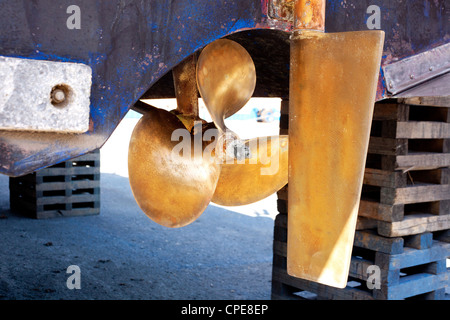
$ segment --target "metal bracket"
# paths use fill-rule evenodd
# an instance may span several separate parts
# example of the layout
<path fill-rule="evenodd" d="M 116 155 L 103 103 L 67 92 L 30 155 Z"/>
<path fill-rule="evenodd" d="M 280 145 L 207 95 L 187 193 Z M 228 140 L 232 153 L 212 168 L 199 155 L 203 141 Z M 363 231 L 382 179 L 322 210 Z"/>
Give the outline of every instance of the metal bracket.
<path fill-rule="evenodd" d="M 410 57 L 388 65 L 384 66 L 383 69 L 388 91 L 393 95 L 411 88 L 426 81 L 446 73 L 450 71 L 450 43 L 449 43 Z"/>
<path fill-rule="evenodd" d="M 90 67 L 84 64 L 35 60 L 0 56 L 0 130 L 31 131 L 68 133 L 83 133 L 89 130 L 90 100 L 92 77 L 92 71 Z"/>

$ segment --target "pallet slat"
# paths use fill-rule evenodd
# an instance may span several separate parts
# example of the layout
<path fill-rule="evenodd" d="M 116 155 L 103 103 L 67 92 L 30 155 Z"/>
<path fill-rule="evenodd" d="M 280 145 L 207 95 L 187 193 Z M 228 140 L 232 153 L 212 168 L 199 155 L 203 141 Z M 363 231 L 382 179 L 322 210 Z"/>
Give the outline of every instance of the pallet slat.
<path fill-rule="evenodd" d="M 395 162 L 395 170 L 409 171 L 426 170 L 430 170 L 450 166 L 450 153 L 439 154 L 425 153 L 412 153 L 408 155 L 401 155 L 396 157 Z"/>
<path fill-rule="evenodd" d="M 48 175 L 55 176 L 76 175 L 85 175 L 100 174 L 100 169 L 98 165 L 94 167 L 80 167 L 60 168 L 58 167 L 41 169 L 40 174 L 44 176 L 50 176 Z"/>
<path fill-rule="evenodd" d="M 450 185 L 438 185 L 426 184 L 428 185 L 410 186 L 403 188 L 381 188 L 381 192 L 382 202 L 386 204 L 396 205 L 399 204 L 410 204 L 426 202 L 432 202 L 450 199 Z"/>
<path fill-rule="evenodd" d="M 363 183 L 369 185 L 383 187 L 389 187 L 393 188 L 397 187 L 406 186 L 406 179 L 405 175 L 401 172 L 395 171 L 394 172 L 382 170 L 380 169 L 366 168 L 365 171 Z"/>
<path fill-rule="evenodd" d="M 386 238 L 378 235 L 374 232 L 370 230 L 365 231 L 356 231 L 355 236 L 354 242 L 354 246 L 374 250 L 380 252 L 391 254 L 399 254 L 403 252 L 404 242 L 403 238 Z"/>
<path fill-rule="evenodd" d="M 98 180 L 81 180 L 77 181 L 72 181 L 68 184 L 67 182 L 51 182 L 43 184 L 37 184 L 36 187 L 36 191 L 40 191 L 64 190 L 66 187 L 70 187 L 72 190 L 83 189 L 92 189 L 99 188 L 100 186 L 100 181 Z"/>
<path fill-rule="evenodd" d="M 377 229 L 379 234 L 388 237 L 394 237 L 418 234 L 421 233 L 437 231 L 441 230 L 450 229 L 450 215 L 446 215 L 438 216 L 430 214 L 417 214 L 409 216 L 405 216 L 403 220 L 401 221 L 392 222 L 378 221 L 378 225 Z"/>
<path fill-rule="evenodd" d="M 422 121 L 424 122 L 414 121 L 409 122 L 397 122 L 397 130 L 396 134 L 397 138 L 416 139 L 445 139 L 450 138 L 450 123 L 442 123 L 430 122 Z"/>
<path fill-rule="evenodd" d="M 399 221 L 403 220 L 404 214 L 404 205 L 392 205 L 384 204 L 374 201 L 364 200 L 360 200 L 359 217 L 364 217 L 388 222 Z"/>

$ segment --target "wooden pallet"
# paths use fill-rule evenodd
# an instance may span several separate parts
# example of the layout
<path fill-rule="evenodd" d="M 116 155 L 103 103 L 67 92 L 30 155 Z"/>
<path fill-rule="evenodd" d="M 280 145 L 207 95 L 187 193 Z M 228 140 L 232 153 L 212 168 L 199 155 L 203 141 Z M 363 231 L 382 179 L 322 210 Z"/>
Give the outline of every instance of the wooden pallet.
<path fill-rule="evenodd" d="M 390 100 L 384 103 L 376 103 L 375 108 L 362 194 L 359 216 L 377 220 L 378 234 L 394 237 L 441 230 L 450 229 L 450 107 L 442 107 L 405 104 Z"/>
<path fill-rule="evenodd" d="M 364 182 L 359 213 L 360 223 L 366 228 L 370 223 L 383 236 L 394 237 L 450 229 L 450 106 L 446 106 L 439 100 L 432 106 L 421 105 L 424 101 L 410 98 L 407 102 L 416 104 L 405 104 L 395 100 L 389 100 L 375 105 L 374 115 L 364 178 Z M 288 134 L 288 101 L 283 101 L 281 109 L 280 133 Z M 287 186 L 278 193 L 280 212 L 287 213 Z"/>
<path fill-rule="evenodd" d="M 357 231 L 356 233 L 348 283 L 344 290 L 289 276 L 286 271 L 286 262 L 287 218 L 286 214 L 279 214 L 275 221 L 273 252 L 272 299 L 313 299 L 354 300 L 383 300 L 424 299 L 441 300 L 449 298 L 445 294 L 445 287 L 450 285 L 450 270 L 446 266 L 446 258 L 450 256 L 450 234 L 448 230 L 403 237 L 390 238 L 381 236 L 371 230 Z M 379 266 L 381 279 L 379 288 L 370 288 L 367 282 L 372 274 L 371 266 Z"/>
<path fill-rule="evenodd" d="M 83 156 L 43 169 L 31 174 L 16 178 L 10 178 L 9 182 L 10 194 L 10 202 L 11 210 L 28 216 L 37 219 L 44 219 L 65 216 L 75 216 L 96 215 L 100 213 L 100 152 L 98 150 Z"/>
<path fill-rule="evenodd" d="M 288 211 L 288 185 L 278 192 L 278 210 L 280 214 L 275 221 L 272 299 L 352 299 L 365 300 L 380 299 L 393 300 L 409 298 L 448 299 L 445 295 L 445 286 L 449 285 L 449 271 L 446 267 L 446 260 L 450 253 L 449 239 L 450 219 L 450 106 L 447 98 L 426 99 L 389 100 L 375 104 L 374 115 L 365 172 L 364 181 L 348 285 L 346 289 L 338 289 L 289 276 L 286 271 L 286 215 Z M 366 282 L 368 278 L 367 268 L 373 265 L 380 266 L 382 282 L 380 289 L 369 289 Z M 281 107 L 280 134 L 288 134 L 288 101 L 283 101 Z"/>

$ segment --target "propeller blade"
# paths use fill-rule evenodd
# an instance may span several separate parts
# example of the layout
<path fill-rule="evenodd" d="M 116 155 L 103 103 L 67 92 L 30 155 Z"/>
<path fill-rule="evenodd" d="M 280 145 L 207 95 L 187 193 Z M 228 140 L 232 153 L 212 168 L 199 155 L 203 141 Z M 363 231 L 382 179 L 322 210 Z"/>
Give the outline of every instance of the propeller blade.
<path fill-rule="evenodd" d="M 222 165 L 220 176 L 212 201 L 217 204 L 227 206 L 236 206 L 250 204 L 261 200 L 276 192 L 288 183 L 288 136 L 273 136 L 252 139 L 243 142 L 250 155 L 242 160 L 228 157 Z"/>
<path fill-rule="evenodd" d="M 201 129 L 198 136 L 190 133 L 176 115 L 164 110 L 150 107 L 135 127 L 130 142 L 128 160 L 130 185 L 134 196 L 138 204 L 145 214 L 154 221 L 166 227 L 175 228 L 186 226 L 196 220 L 203 212 L 210 202 L 215 190 L 220 173 L 220 165 L 213 159 L 203 156 L 203 148 L 207 146 L 202 140 Z"/>
<path fill-rule="evenodd" d="M 197 82 L 199 91 L 212 118 L 217 127 L 224 133 L 227 129 L 223 120 L 239 111 L 249 100 L 252 96 L 256 85 L 256 73 L 254 64 L 252 59 L 248 52 L 239 44 L 233 41 L 226 39 L 219 39 L 206 46 L 201 53 L 198 59 L 197 68 Z"/>

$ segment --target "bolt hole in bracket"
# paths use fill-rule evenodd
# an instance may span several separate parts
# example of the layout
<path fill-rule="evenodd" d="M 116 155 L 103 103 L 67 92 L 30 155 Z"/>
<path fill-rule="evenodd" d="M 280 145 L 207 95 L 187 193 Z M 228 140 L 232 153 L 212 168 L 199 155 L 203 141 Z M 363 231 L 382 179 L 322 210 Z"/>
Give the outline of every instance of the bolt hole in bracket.
<path fill-rule="evenodd" d="M 63 108 L 67 106 L 70 102 L 72 99 L 72 91 L 71 87 L 65 84 L 60 84 L 53 87 L 50 96 L 51 94 L 50 98 L 52 105 L 58 108 Z"/>
<path fill-rule="evenodd" d="M 92 81 L 92 71 L 90 67 L 79 63 L 44 61 L 0 56 L 0 131 L 29 131 L 67 133 L 83 133 L 89 131 L 90 100 Z"/>

